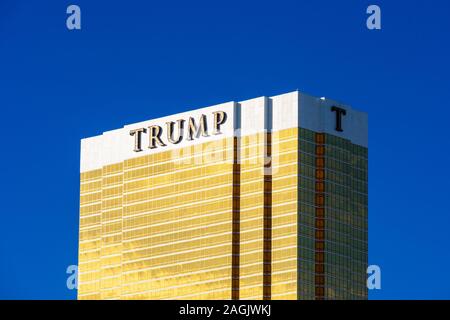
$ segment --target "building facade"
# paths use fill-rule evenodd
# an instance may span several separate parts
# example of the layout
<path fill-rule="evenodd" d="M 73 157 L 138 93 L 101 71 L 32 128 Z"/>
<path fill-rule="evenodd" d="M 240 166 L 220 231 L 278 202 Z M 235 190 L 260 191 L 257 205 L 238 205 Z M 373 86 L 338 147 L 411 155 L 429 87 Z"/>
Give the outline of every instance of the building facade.
<path fill-rule="evenodd" d="M 296 91 L 273 97 L 262 97 L 240 102 L 231 102 L 130 125 L 81 141 L 79 264 L 78 299 L 367 299 L 366 276 L 368 245 L 368 191 L 367 187 L 368 151 L 367 114 L 332 100 L 312 97 Z"/>

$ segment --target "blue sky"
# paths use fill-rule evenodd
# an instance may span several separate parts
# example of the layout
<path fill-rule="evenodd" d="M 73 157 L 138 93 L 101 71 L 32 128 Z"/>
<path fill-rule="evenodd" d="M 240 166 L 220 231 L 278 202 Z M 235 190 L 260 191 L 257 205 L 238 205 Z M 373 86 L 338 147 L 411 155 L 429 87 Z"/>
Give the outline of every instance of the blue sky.
<path fill-rule="evenodd" d="M 307 93 L 339 100 L 369 113 L 369 262 L 382 267 L 382 290 L 370 292 L 370 297 L 376 299 L 450 299 L 450 280 L 446 268 L 450 263 L 450 219 L 448 203 L 449 157 L 448 123 L 450 118 L 449 41 L 450 22 L 448 1 L 282 1 L 84 1 L 35 1 L 1 0 L 0 5 L 0 125 L 2 181 L 0 185 L 0 299 L 74 299 L 77 293 L 66 288 L 66 266 L 77 263 L 79 170 L 79 140 L 130 123 L 233 100 L 237 101 L 264 95 L 270 96 L 298 89 Z M 65 24 L 67 6 L 72 3 L 81 6 L 82 31 L 68 31 Z M 382 12 L 382 30 L 372 32 L 366 28 L 366 7 L 371 4 L 380 5 Z"/>

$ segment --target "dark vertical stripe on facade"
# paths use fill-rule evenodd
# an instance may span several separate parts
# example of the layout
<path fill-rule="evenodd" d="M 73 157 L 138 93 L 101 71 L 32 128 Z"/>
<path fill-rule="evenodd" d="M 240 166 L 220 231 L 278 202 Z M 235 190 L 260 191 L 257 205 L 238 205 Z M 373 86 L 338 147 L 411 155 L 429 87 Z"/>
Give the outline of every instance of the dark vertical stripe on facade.
<path fill-rule="evenodd" d="M 271 169 L 272 163 L 271 159 L 272 155 L 272 139 L 271 134 L 269 131 L 266 135 L 265 150 L 264 177 L 264 233 L 263 246 L 264 250 L 263 257 L 263 300 L 271 300 L 271 291 L 272 279 L 271 275 L 272 255 L 272 171 Z"/>
<path fill-rule="evenodd" d="M 239 154 L 239 141 L 237 137 L 234 137 L 233 168 L 233 190 L 232 201 L 233 199 L 232 208 L 232 287 L 231 300 L 239 300 L 239 279 L 240 275 L 239 271 L 240 267 L 240 166 L 238 154 Z"/>
<path fill-rule="evenodd" d="M 325 297 L 325 255 L 324 251 L 325 247 L 325 183 L 324 184 L 325 176 L 325 135 L 322 133 L 315 133 L 315 140 L 316 144 L 315 149 L 315 226 L 315 277 L 314 281 L 315 285 L 315 299 L 319 300 L 323 300 Z"/>

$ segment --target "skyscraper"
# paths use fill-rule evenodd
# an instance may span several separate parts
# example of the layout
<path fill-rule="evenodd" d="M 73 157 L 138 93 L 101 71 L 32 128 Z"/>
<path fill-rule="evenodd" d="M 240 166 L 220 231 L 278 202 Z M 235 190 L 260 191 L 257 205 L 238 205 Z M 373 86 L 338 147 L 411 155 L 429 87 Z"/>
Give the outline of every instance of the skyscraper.
<path fill-rule="evenodd" d="M 332 100 L 312 97 L 296 91 L 272 97 L 262 97 L 240 102 L 231 102 L 130 125 L 81 141 L 80 229 L 78 299 L 366 299 L 367 238 L 367 184 L 368 144 L 367 114 Z"/>

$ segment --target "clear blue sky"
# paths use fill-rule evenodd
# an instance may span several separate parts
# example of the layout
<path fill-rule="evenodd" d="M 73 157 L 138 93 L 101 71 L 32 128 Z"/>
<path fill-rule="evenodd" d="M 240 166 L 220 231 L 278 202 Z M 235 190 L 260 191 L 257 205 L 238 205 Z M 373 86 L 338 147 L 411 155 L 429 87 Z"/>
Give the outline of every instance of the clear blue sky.
<path fill-rule="evenodd" d="M 79 140 L 130 123 L 232 100 L 238 101 L 263 95 L 274 95 L 298 89 L 309 94 L 337 99 L 369 113 L 370 174 L 369 179 L 369 262 L 382 267 L 382 290 L 370 293 L 370 298 L 450 298 L 450 279 L 446 268 L 450 265 L 449 158 L 450 85 L 449 2 L 444 0 L 428 1 L 262 1 L 86 1 L 34 1 L 0 0 L 0 125 L 2 181 L 0 185 L 0 298 L 61 299 L 76 299 L 76 292 L 66 289 L 66 266 L 77 263 L 79 170 Z M 79 4 L 82 11 L 82 31 L 68 31 L 65 25 L 67 5 Z M 369 31 L 366 27 L 366 9 L 369 4 L 379 4 L 382 11 L 382 31 Z"/>

